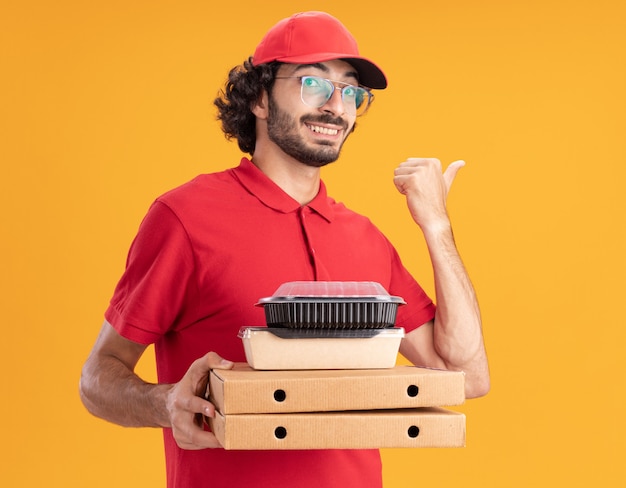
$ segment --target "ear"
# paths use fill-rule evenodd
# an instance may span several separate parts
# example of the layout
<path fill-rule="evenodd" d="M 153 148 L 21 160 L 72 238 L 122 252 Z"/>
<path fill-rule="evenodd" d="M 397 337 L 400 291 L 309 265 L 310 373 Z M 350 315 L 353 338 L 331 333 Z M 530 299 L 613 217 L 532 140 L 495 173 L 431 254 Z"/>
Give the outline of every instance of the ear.
<path fill-rule="evenodd" d="M 268 105 L 269 101 L 269 96 L 267 91 L 264 88 L 256 101 L 252 103 L 251 108 L 252 113 L 259 119 L 267 119 L 269 109 Z"/>

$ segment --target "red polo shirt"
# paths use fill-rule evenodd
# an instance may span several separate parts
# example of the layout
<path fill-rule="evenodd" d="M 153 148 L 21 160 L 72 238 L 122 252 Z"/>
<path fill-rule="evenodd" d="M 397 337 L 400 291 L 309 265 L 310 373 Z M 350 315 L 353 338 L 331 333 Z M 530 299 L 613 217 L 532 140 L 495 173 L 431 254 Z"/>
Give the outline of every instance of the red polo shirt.
<path fill-rule="evenodd" d="M 133 341 L 145 344 L 154 343 L 159 381 L 169 383 L 178 381 L 193 361 L 211 350 L 232 361 L 245 361 L 243 346 L 237 335 L 240 327 L 265 325 L 263 309 L 254 305 L 260 298 L 270 296 L 284 282 L 305 280 L 372 281 L 381 283 L 391 294 L 403 297 L 408 304 L 398 309 L 397 324 L 409 331 L 434 318 L 434 305 L 402 265 L 394 248 L 371 222 L 328 197 L 323 183 L 316 198 L 304 207 L 285 193 L 244 157 L 238 167 L 218 173 L 203 175 L 157 198 L 144 219 L 129 252 L 126 269 L 118 284 L 105 316 L 121 335 Z M 377 450 L 227 451 L 220 449 L 185 451 L 177 447 L 169 429 L 164 429 L 169 487 L 230 487 L 313 488 L 381 487 L 380 459 Z"/>

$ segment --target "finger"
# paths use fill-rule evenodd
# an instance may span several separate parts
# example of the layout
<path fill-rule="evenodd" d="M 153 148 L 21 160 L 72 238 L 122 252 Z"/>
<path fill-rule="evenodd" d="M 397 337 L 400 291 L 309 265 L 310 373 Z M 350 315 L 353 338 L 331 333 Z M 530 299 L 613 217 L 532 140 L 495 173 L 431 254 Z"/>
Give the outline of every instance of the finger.
<path fill-rule="evenodd" d="M 193 362 L 185 376 L 194 384 L 198 384 L 207 378 L 211 369 L 230 369 L 234 366 L 233 362 L 222 358 L 216 353 L 210 352 Z"/>
<path fill-rule="evenodd" d="M 404 163 L 400 163 L 403 165 L 409 165 L 430 164 L 432 163 L 436 165 L 440 165 L 441 163 L 439 159 L 435 158 L 412 157 L 408 157 Z"/>
<path fill-rule="evenodd" d="M 214 447 L 214 438 L 205 431 L 203 419 L 207 419 L 207 425 L 209 418 L 214 418 L 215 414 L 214 407 L 207 402 L 197 398 L 186 401 L 184 406 L 172 419 L 172 433 L 178 445 L 186 449 L 199 449 L 207 447 Z M 203 404 L 204 408 L 199 406 Z"/>
<path fill-rule="evenodd" d="M 229 369 L 233 367 L 234 363 L 221 357 L 220 355 L 214 352 L 210 352 L 198 360 L 204 363 L 205 367 L 209 369 Z"/>
<path fill-rule="evenodd" d="M 208 448 L 217 448 L 221 447 L 215 436 L 212 432 L 205 430 L 203 427 L 195 426 L 193 429 L 185 431 L 178 431 L 173 434 L 177 443 L 181 448 L 189 450 L 196 450 Z"/>
<path fill-rule="evenodd" d="M 415 173 L 416 171 L 415 167 L 408 167 L 404 166 L 406 167 L 399 167 L 394 170 L 394 177 L 397 177 L 409 175 Z"/>
<path fill-rule="evenodd" d="M 230 369 L 234 366 L 233 362 L 225 359 L 215 352 L 210 352 L 193 362 L 185 376 L 189 381 L 191 385 L 197 385 L 193 387 L 195 395 L 208 401 L 210 394 L 210 389 L 209 374 L 211 369 Z M 213 408 L 210 403 L 204 407 Z M 200 413 L 198 410 L 196 413 Z"/>
<path fill-rule="evenodd" d="M 213 417 L 215 413 L 215 407 L 210 401 L 196 394 L 187 392 L 187 393 L 178 396 L 173 400 L 172 407 L 172 423 L 175 423 L 179 419 L 198 414 L 207 415 L 205 416 Z M 183 417 L 178 417 L 179 414 Z"/>
<path fill-rule="evenodd" d="M 434 170 L 440 172 L 442 167 L 440 160 L 435 158 L 408 158 L 408 159 L 398 165 L 398 166 L 394 171 L 395 176 L 411 175 L 421 171 L 430 170 Z"/>
<path fill-rule="evenodd" d="M 422 158 L 410 157 L 403 162 L 399 164 L 399 168 L 422 166 L 430 164 L 434 164 L 437 166 L 442 166 L 439 160 L 435 158 Z"/>
<path fill-rule="evenodd" d="M 394 169 L 394 176 L 407 176 L 411 175 L 416 174 L 422 171 L 427 167 L 425 163 L 414 163 L 408 164 L 405 162 L 400 164 L 397 168 Z"/>
<path fill-rule="evenodd" d="M 445 171 L 443 175 L 444 180 L 448 189 L 451 187 L 452 183 L 456 176 L 460 168 L 465 165 L 465 161 L 461 160 L 457 160 L 449 165 Z"/>

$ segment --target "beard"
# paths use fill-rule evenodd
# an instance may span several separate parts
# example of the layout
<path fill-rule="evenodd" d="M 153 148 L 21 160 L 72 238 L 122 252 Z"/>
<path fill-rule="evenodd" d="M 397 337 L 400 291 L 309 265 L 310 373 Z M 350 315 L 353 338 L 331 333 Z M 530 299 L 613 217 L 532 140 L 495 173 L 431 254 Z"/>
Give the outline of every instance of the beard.
<path fill-rule="evenodd" d="M 341 143 L 337 149 L 329 140 L 326 144 L 323 140 L 314 146 L 308 146 L 298 132 L 299 123 L 289 113 L 280 109 L 270 95 L 268 103 L 269 109 L 267 122 L 268 136 L 282 151 L 303 164 L 314 167 L 321 167 L 338 160 L 341 148 L 347 137 Z M 326 114 L 316 116 L 305 115 L 300 118 L 299 124 L 307 123 L 312 124 L 319 123 L 333 124 L 343 127 L 344 131 L 348 130 L 347 124 L 343 119 Z"/>

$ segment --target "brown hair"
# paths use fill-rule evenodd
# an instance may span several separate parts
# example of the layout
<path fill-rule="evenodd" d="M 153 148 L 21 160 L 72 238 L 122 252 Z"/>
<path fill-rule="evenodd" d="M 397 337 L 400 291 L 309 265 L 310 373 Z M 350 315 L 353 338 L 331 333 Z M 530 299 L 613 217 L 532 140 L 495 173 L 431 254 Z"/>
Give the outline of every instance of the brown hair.
<path fill-rule="evenodd" d="M 264 88 L 270 94 L 275 79 L 276 73 L 281 63 L 275 62 L 254 66 L 250 57 L 241 65 L 235 67 L 230 70 L 226 84 L 214 101 L 214 105 L 218 108 L 217 119 L 221 121 L 223 131 L 228 140 L 236 138 L 240 149 L 250 155 L 254 153 L 256 142 L 255 122 L 256 118 L 251 109 L 251 105 L 258 100 Z"/>

